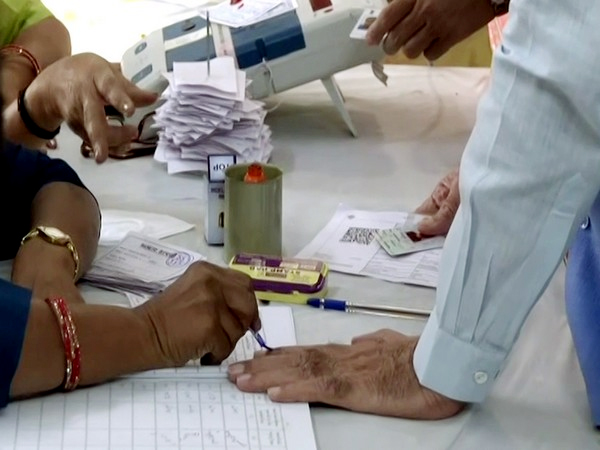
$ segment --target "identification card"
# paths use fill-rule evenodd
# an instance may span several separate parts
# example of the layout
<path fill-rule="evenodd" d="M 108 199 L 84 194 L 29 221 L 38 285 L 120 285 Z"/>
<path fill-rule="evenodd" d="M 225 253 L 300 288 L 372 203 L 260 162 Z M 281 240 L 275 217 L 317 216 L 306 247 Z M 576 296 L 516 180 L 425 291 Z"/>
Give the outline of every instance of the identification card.
<path fill-rule="evenodd" d="M 384 250 L 391 256 L 398 256 L 442 247 L 446 238 L 442 236 L 428 237 L 422 237 L 419 233 L 412 231 L 404 231 L 399 228 L 376 230 L 376 239 Z"/>
<path fill-rule="evenodd" d="M 365 9 L 350 34 L 350 38 L 362 40 L 366 39 L 366 34 L 369 27 L 374 23 L 378 16 L 381 10 L 379 9 Z"/>

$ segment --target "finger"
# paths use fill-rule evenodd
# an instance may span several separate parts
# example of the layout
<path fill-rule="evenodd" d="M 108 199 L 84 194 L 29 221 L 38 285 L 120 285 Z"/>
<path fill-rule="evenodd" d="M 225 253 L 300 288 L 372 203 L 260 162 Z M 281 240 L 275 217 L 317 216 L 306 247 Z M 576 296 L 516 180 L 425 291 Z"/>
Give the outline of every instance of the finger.
<path fill-rule="evenodd" d="M 424 56 L 430 61 L 435 61 L 443 55 L 450 49 L 452 45 L 449 40 L 434 39 L 427 48 L 423 52 Z"/>
<path fill-rule="evenodd" d="M 425 25 L 422 18 L 416 14 L 414 11 L 406 17 L 402 22 L 397 25 L 389 32 L 384 41 L 383 48 L 386 53 L 390 55 L 397 53 L 406 43 L 410 39 L 422 29 Z"/>
<path fill-rule="evenodd" d="M 408 58 L 412 59 L 416 58 L 423 53 L 425 49 L 429 47 L 434 38 L 434 36 L 431 30 L 428 26 L 423 26 L 417 33 L 407 40 L 402 49 L 404 53 Z"/>
<path fill-rule="evenodd" d="M 96 162 L 100 163 L 106 160 L 108 156 L 108 144 L 107 140 L 108 126 L 104 113 L 104 109 L 99 100 L 98 99 L 88 100 L 83 103 L 83 112 L 84 116 L 83 121 L 83 125 L 89 141 L 93 149 Z"/>
<path fill-rule="evenodd" d="M 264 392 L 273 387 L 284 385 L 291 383 L 295 383 L 305 379 L 305 375 L 298 369 L 281 367 L 279 369 L 257 373 L 246 373 L 239 376 L 235 379 L 235 383 L 238 388 L 245 392 Z"/>
<path fill-rule="evenodd" d="M 456 213 L 456 209 L 451 206 L 449 201 L 445 201 L 438 212 L 432 216 L 424 219 L 418 224 L 418 230 L 421 234 L 431 236 L 444 235 L 448 233 Z"/>
<path fill-rule="evenodd" d="M 127 83 L 127 87 L 126 89 L 129 96 L 132 100 L 135 106 L 138 107 L 148 106 L 154 103 L 158 100 L 159 95 L 156 93 L 138 88 L 138 87 L 128 81 L 124 79 L 124 83 Z"/>
<path fill-rule="evenodd" d="M 415 3 L 414 0 L 397 0 L 392 3 L 383 9 L 376 20 L 368 29 L 366 36 L 367 43 L 370 45 L 378 45 L 389 31 L 405 19 L 404 18 L 412 11 Z"/>
<path fill-rule="evenodd" d="M 223 330 L 227 336 L 232 350 L 235 346 L 241 337 L 245 335 L 249 327 L 243 325 L 240 321 L 230 310 L 227 310 L 220 314 L 219 320 Z"/>
<path fill-rule="evenodd" d="M 438 206 L 433 199 L 431 195 L 414 211 L 419 214 L 429 215 L 433 214 L 437 212 L 439 208 Z"/>
<path fill-rule="evenodd" d="M 223 329 L 219 329 L 213 333 L 211 337 L 212 341 L 208 352 L 202 356 L 201 361 L 202 364 L 213 365 L 219 364 L 223 361 L 230 355 L 234 348 L 228 336 Z"/>
<path fill-rule="evenodd" d="M 125 87 L 119 78 L 124 79 L 123 77 L 117 77 L 112 70 L 105 70 L 94 78 L 97 91 L 107 104 L 111 105 L 119 111 L 124 116 L 129 117 L 134 112 L 135 106 L 133 101 L 129 96 Z"/>
<path fill-rule="evenodd" d="M 344 406 L 353 390 L 353 385 L 349 378 L 342 376 L 327 375 L 303 380 L 269 388 L 266 392 L 272 401 L 279 402 L 320 402 L 330 404 L 336 406 Z"/>

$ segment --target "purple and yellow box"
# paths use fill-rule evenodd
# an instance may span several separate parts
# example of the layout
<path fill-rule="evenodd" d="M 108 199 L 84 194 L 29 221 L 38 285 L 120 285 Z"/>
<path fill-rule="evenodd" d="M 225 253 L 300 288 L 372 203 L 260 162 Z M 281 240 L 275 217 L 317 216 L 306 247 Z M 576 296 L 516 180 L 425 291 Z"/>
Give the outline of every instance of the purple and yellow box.
<path fill-rule="evenodd" d="M 327 291 L 328 275 L 329 270 L 327 264 L 321 261 L 314 260 L 249 254 L 238 254 L 233 257 L 229 264 L 230 268 L 241 271 L 252 278 L 257 298 L 263 301 L 271 301 L 304 304 L 308 298 L 325 296 Z"/>

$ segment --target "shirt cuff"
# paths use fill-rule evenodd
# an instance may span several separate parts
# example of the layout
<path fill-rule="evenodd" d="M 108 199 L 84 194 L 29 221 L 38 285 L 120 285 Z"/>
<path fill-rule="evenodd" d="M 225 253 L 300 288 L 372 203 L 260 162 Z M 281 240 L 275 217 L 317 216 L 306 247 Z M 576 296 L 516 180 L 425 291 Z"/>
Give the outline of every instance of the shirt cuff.
<path fill-rule="evenodd" d="M 420 338 L 414 354 L 413 363 L 415 371 L 419 380 L 422 385 L 447 397 L 464 402 L 482 402 L 487 396 L 508 352 L 491 350 L 484 350 L 471 343 L 462 340 L 440 328 L 438 317 L 434 309 Z"/>

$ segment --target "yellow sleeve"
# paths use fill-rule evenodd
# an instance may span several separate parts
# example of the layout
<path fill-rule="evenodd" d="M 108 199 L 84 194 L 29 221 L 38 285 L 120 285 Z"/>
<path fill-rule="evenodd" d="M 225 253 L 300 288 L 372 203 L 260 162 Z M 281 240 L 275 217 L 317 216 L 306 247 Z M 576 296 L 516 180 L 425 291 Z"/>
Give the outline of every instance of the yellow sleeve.
<path fill-rule="evenodd" d="M 17 35 L 27 28 L 53 15 L 44 5 L 40 0 L 0 0 L 0 45 L 4 45 L 13 41 Z"/>

